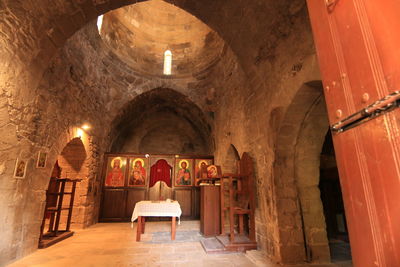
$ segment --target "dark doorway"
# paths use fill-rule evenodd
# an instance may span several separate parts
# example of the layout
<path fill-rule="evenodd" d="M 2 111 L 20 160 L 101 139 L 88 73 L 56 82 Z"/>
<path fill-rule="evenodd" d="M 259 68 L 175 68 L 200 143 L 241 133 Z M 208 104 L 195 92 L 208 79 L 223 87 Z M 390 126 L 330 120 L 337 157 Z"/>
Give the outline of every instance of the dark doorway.
<path fill-rule="evenodd" d="M 331 132 L 329 130 L 326 136 L 321 154 L 320 177 L 320 181 L 319 186 L 321 194 L 321 198 L 323 205 L 331 256 L 332 262 L 343 261 L 348 261 L 352 259 L 345 214 L 339 177 L 335 156 Z"/>

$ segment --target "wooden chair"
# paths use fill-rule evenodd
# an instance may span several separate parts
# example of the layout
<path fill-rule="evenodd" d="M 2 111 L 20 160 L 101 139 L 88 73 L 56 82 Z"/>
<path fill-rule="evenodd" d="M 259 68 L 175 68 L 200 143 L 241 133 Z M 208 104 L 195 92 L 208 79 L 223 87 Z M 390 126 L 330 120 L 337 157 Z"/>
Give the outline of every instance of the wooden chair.
<path fill-rule="evenodd" d="M 230 232 L 229 237 L 231 243 L 235 243 L 235 218 L 237 215 L 239 224 L 238 231 L 239 235 L 243 235 L 246 227 L 247 228 L 248 236 L 251 242 L 255 242 L 255 215 L 254 217 L 255 209 L 255 188 L 253 172 L 253 163 L 250 157 L 247 153 L 243 153 L 239 166 L 240 174 L 223 174 L 221 182 L 221 231 L 224 235 L 224 224 L 225 210 L 229 211 Z M 229 192 L 229 206 L 224 208 L 224 198 L 225 192 Z M 223 181 L 228 179 L 227 183 Z M 229 188 L 225 188 L 227 184 Z"/>

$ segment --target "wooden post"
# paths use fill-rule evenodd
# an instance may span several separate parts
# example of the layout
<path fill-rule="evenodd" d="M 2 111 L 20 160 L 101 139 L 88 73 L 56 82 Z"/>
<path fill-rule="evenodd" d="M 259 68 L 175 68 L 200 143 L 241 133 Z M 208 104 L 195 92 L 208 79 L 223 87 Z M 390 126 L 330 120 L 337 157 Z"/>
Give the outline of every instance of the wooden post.
<path fill-rule="evenodd" d="M 224 194 L 225 188 L 224 183 L 224 179 L 221 175 L 220 184 L 220 216 L 221 216 L 220 220 L 221 230 L 220 228 L 221 235 L 224 235 L 225 233 L 225 202 L 224 204 L 225 198 Z"/>
<path fill-rule="evenodd" d="M 59 198 L 58 203 L 56 219 L 55 223 L 54 236 L 57 236 L 58 232 L 59 224 L 61 216 L 62 205 L 63 201 L 65 186 L 65 180 L 61 181 L 61 186 Z"/>
<path fill-rule="evenodd" d="M 239 224 L 239 234 L 243 234 L 244 230 L 244 215 L 242 214 L 238 214 Z"/>
<path fill-rule="evenodd" d="M 50 214 L 50 219 L 49 223 L 48 232 L 52 232 L 54 231 L 54 227 L 55 217 L 56 216 L 55 211 L 52 211 Z M 60 182 L 56 177 L 55 180 L 55 185 L 53 189 L 49 193 L 59 194 L 60 190 Z M 54 204 L 55 206 L 57 205 L 57 201 L 59 197 L 58 196 L 60 195 L 56 195 L 56 199 Z M 50 181 L 51 184 L 51 179 Z M 54 178 L 50 178 L 52 179 Z"/>
<path fill-rule="evenodd" d="M 231 174 L 229 177 L 229 211 L 230 229 L 230 242 L 233 243 L 234 241 L 234 205 L 234 194 L 233 189 L 234 191 L 233 184 L 233 178 Z"/>
<path fill-rule="evenodd" d="M 174 216 L 172 217 L 171 232 L 171 240 L 175 240 L 176 232 L 176 217 Z"/>
<path fill-rule="evenodd" d="M 44 214 L 42 221 L 41 227 L 40 230 L 39 243 L 42 240 L 43 236 L 43 235 L 45 224 L 46 219 L 47 211 L 49 205 L 48 201 L 46 201 L 45 207 Z M 49 198 L 49 190 L 46 190 L 46 200 Z"/>
<path fill-rule="evenodd" d="M 69 211 L 67 221 L 66 231 L 69 231 L 70 229 L 71 220 L 72 216 L 73 205 L 77 181 L 73 181 L 72 184 L 72 188 L 70 198 Z"/>
<path fill-rule="evenodd" d="M 145 231 L 145 218 L 146 217 L 142 216 L 142 225 L 141 230 L 142 232 L 140 233 L 144 233 Z"/>
<path fill-rule="evenodd" d="M 137 221 L 137 226 L 136 241 L 139 242 L 141 237 L 142 227 L 142 216 L 138 216 Z"/>

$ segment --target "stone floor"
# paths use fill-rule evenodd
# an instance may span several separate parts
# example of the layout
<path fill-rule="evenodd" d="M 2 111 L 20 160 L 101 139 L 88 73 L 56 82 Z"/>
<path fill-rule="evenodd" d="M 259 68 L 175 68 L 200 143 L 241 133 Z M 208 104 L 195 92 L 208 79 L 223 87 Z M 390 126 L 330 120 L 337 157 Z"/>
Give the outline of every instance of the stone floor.
<path fill-rule="evenodd" d="M 351 252 L 351 248 L 349 242 L 347 242 L 340 240 L 331 240 L 329 241 L 329 245 L 331 256 L 332 262 L 348 261 L 352 259 Z"/>
<path fill-rule="evenodd" d="M 215 255 L 206 254 L 201 246 L 199 241 L 193 241 L 193 231 L 199 230 L 199 221 L 182 221 L 181 225 L 177 225 L 177 231 L 191 233 L 189 234 L 181 233 L 179 240 L 160 243 L 158 238 L 154 238 L 161 232 L 165 232 L 170 231 L 170 222 L 150 222 L 146 223 L 146 233 L 142 235 L 142 242 L 135 242 L 136 232 L 136 223 L 132 225 L 129 223 L 99 223 L 87 229 L 76 231 L 74 236 L 50 247 L 46 249 L 39 250 L 18 261 L 14 262 L 10 267 L 57 266 L 57 267 L 70 266 L 147 266 L 187 266 L 191 267 L 202 266 L 257 266 L 276 267 L 277 265 L 259 259 L 251 261 L 244 253 L 221 254 Z M 184 240 L 189 237 L 189 241 Z M 340 266 L 338 265 L 328 265 L 331 266 Z M 321 265 L 312 265 L 316 267 Z"/>

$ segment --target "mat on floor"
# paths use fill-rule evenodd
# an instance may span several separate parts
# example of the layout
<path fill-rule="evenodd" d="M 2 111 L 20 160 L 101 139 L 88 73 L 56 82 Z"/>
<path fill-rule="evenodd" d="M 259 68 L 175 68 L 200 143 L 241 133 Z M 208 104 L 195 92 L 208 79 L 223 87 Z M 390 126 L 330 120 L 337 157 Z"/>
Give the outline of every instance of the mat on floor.
<path fill-rule="evenodd" d="M 155 232 L 151 233 L 152 237 L 150 241 L 143 241 L 146 243 L 167 243 L 172 242 L 170 243 L 177 242 L 195 242 L 203 240 L 204 238 L 200 233 L 199 231 L 177 231 L 175 240 L 171 240 L 171 232 Z"/>

